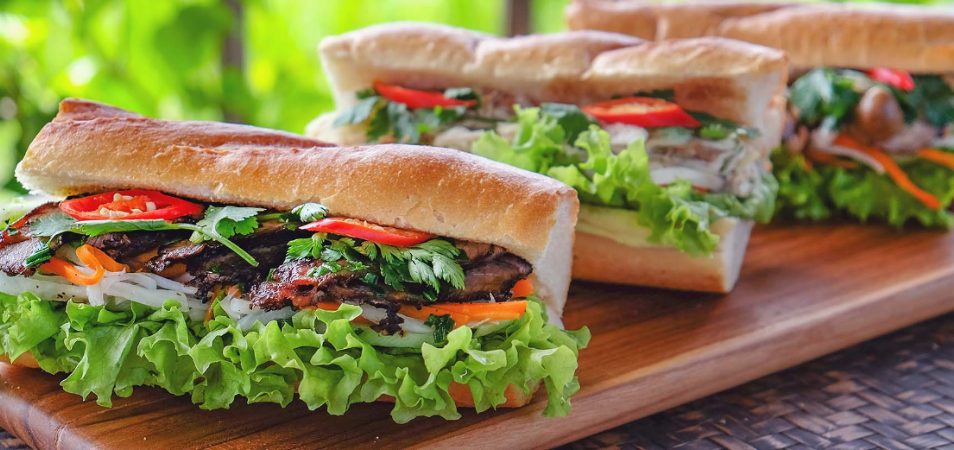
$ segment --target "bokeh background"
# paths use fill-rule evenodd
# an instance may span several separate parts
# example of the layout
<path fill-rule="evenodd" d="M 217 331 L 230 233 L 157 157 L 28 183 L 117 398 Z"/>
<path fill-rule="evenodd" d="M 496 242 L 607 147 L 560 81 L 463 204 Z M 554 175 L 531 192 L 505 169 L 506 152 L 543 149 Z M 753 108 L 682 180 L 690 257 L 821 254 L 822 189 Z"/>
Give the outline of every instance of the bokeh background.
<path fill-rule="evenodd" d="M 563 28 L 562 11 L 568 0 L 93 0 L 0 0 L 0 202 L 23 191 L 12 177 L 13 168 L 38 130 L 55 115 L 58 102 L 65 97 L 82 97 L 109 103 L 151 116 L 173 119 L 225 120 L 300 132 L 311 118 L 333 106 L 315 49 L 321 38 L 381 22 L 408 20 L 437 22 L 498 34 L 513 31 L 553 32 Z M 953 0 L 908 0 L 904 3 L 952 4 Z M 523 18 L 515 28 L 514 15 Z"/>

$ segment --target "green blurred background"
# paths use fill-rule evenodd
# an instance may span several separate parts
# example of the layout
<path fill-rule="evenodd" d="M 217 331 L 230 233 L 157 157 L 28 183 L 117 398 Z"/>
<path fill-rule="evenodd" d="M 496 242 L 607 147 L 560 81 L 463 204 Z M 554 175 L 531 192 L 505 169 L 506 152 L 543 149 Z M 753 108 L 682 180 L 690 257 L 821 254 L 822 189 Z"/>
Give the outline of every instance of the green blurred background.
<path fill-rule="evenodd" d="M 151 116 L 175 119 L 225 120 L 301 132 L 312 117 L 333 107 L 315 50 L 321 38 L 381 22 L 407 20 L 439 22 L 502 35 L 507 25 L 508 0 L 0 0 L 0 199 L 23 191 L 12 177 L 12 169 L 35 134 L 55 113 L 59 100 L 68 96 L 88 98 L 112 104 Z M 568 0 L 528 0 L 530 29 L 537 32 L 550 32 L 562 29 L 562 11 Z M 952 0 L 909 1 L 905 3 L 947 3 Z"/>

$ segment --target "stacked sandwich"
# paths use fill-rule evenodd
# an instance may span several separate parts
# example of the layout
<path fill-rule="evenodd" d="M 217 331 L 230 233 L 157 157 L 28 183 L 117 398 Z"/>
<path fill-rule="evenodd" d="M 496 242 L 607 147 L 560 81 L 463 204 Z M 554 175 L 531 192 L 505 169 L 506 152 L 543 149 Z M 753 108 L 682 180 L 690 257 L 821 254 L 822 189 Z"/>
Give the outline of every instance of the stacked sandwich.
<path fill-rule="evenodd" d="M 711 38 L 652 43 L 619 34 L 585 31 L 504 39 L 447 27 L 419 24 L 376 26 L 324 40 L 319 50 L 336 98 L 337 110 L 316 119 L 309 127 L 308 135 L 336 143 L 396 142 L 456 148 L 555 178 L 576 189 L 583 205 L 577 230 L 572 276 L 579 279 L 728 293 L 737 279 L 753 220 L 770 219 L 777 186 L 769 170 L 768 156 L 782 130 L 787 63 L 781 52 L 735 41 Z"/>
<path fill-rule="evenodd" d="M 548 415 L 565 414 L 578 385 L 576 374 L 578 352 L 588 341 L 588 331 L 563 331 L 559 320 L 567 294 L 573 233 L 578 207 L 575 192 L 557 181 L 453 150 L 387 145 L 341 148 L 284 133 L 230 124 L 158 121 L 90 102 L 66 100 L 56 118 L 41 131 L 16 169 L 19 181 L 43 198 L 10 217 L 0 241 L 0 357 L 16 364 L 66 374 L 62 388 L 109 407 L 113 395 L 130 396 L 136 386 L 156 386 L 208 409 L 227 408 L 238 399 L 287 405 L 296 395 L 311 409 L 324 406 L 330 414 L 343 414 L 351 404 L 381 400 L 394 401 L 392 416 L 400 423 L 419 416 L 459 417 L 458 407 L 493 408 L 525 405 L 542 384 L 548 393 Z"/>
<path fill-rule="evenodd" d="M 948 8 L 781 3 L 735 3 L 731 2 L 663 4 L 637 1 L 576 0 L 567 11 L 569 27 L 617 31 L 649 39 L 668 39 L 715 35 L 783 49 L 790 57 L 794 74 L 789 92 L 790 103 L 784 141 L 774 156 L 775 172 L 780 184 L 778 206 L 781 213 L 798 218 L 821 219 L 844 214 L 864 221 L 873 217 L 898 226 L 911 222 L 943 227 L 954 227 L 954 217 L 948 212 L 954 193 L 954 13 Z"/>

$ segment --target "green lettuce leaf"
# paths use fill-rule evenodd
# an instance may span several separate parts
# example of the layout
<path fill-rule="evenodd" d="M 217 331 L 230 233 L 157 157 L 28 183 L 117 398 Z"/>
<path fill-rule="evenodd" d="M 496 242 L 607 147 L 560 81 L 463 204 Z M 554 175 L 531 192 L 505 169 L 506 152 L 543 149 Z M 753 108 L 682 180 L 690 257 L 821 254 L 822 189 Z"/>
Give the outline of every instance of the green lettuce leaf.
<path fill-rule="evenodd" d="M 861 165 L 857 168 L 849 169 L 819 164 L 809 169 L 801 155 L 778 149 L 772 155 L 775 175 L 779 181 L 779 190 L 776 215 L 806 220 L 823 220 L 835 217 L 852 217 L 864 222 L 870 219 L 882 220 L 893 226 L 900 227 L 912 221 L 927 227 L 951 228 L 954 224 L 954 218 L 948 209 L 954 195 L 954 179 L 951 169 L 923 160 L 902 161 L 898 163 L 915 184 L 936 196 L 942 202 L 942 208 L 938 210 L 929 209 L 887 177 Z"/>
<path fill-rule="evenodd" d="M 31 294 L 18 296 L 0 295 L 0 354 L 15 358 L 29 350 L 48 373 L 68 372 L 62 383 L 64 390 L 86 397 L 92 394 L 100 405 L 110 406 L 113 395 L 128 397 L 136 386 L 158 386 L 175 395 L 191 395 L 192 401 L 205 409 L 229 408 L 239 396 L 251 402 L 267 402 L 288 405 L 295 397 L 295 386 L 299 397 L 310 409 L 325 408 L 331 414 L 344 414 L 352 404 L 375 401 L 384 394 L 395 398 L 391 417 L 400 424 L 422 416 L 461 417 L 449 393 L 452 382 L 468 386 L 480 412 L 505 402 L 505 390 L 510 384 L 527 393 L 541 382 L 548 392 L 547 415 L 565 415 L 569 410 L 571 397 L 579 388 L 576 373 L 578 352 L 589 342 L 589 330 L 564 331 L 548 323 L 542 305 L 532 301 L 523 317 L 481 337 L 465 326 L 449 332 L 443 345 L 424 344 L 418 349 L 381 348 L 372 345 L 362 336 L 375 331 L 351 322 L 361 313 L 358 307 L 343 304 L 337 311 L 300 311 L 291 320 L 257 324 L 245 332 L 215 303 L 212 319 L 205 323 L 193 323 L 174 301 L 157 310 L 135 304 L 124 311 L 71 302 L 61 303 L 42 300 Z"/>
<path fill-rule="evenodd" d="M 556 119 L 537 108 L 517 108 L 518 133 L 511 143 L 494 132 L 484 133 L 472 148 L 473 153 L 555 178 L 576 189 L 582 203 L 621 208 L 638 212 L 638 224 L 650 230 L 648 241 L 673 246 L 692 255 L 707 255 L 715 249 L 719 241 L 719 236 L 710 231 L 710 225 L 720 218 L 729 216 L 766 221 L 771 218 L 774 207 L 776 183 L 769 173 L 753 195 L 744 199 L 728 194 L 704 194 L 696 192 L 688 182 L 678 182 L 665 186 L 658 186 L 652 181 L 648 157 L 643 142 L 635 142 L 618 153 L 612 151 L 608 134 L 595 124 L 580 133 L 573 146 L 565 145 L 565 133 Z"/>

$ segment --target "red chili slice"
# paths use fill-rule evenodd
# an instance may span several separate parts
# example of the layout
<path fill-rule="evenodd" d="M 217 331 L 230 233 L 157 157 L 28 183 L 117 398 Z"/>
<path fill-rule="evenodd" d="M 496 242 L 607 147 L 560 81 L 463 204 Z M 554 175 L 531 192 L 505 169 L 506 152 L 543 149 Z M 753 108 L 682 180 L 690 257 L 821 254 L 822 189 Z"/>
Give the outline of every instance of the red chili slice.
<path fill-rule="evenodd" d="M 381 244 L 403 247 L 415 245 L 431 239 L 434 235 L 418 231 L 401 229 L 369 223 L 362 220 L 346 218 L 326 218 L 321 220 L 304 225 L 299 229 L 315 232 L 321 232 L 335 234 L 369 241 Z"/>
<path fill-rule="evenodd" d="M 914 89 L 915 85 L 914 79 L 907 71 L 895 69 L 881 68 L 876 68 L 868 70 L 867 74 L 871 79 L 890 85 L 904 91 L 910 91 Z"/>
<path fill-rule="evenodd" d="M 382 96 L 393 102 L 405 104 L 408 108 L 415 109 L 442 107 L 472 107 L 476 105 L 476 100 L 465 100 L 450 98 L 446 97 L 443 92 L 435 91 L 417 90 L 378 82 L 374 82 L 374 89 Z"/>
<path fill-rule="evenodd" d="M 583 111 L 604 123 L 621 123 L 650 128 L 655 127 L 669 127 L 673 126 L 680 127 L 695 128 L 701 126 L 700 122 L 675 103 L 660 99 L 648 97 L 628 97 L 593 104 L 583 107 Z"/>
<path fill-rule="evenodd" d="M 203 212 L 204 206 L 150 190 L 126 190 L 108 192 L 64 201 L 60 203 L 59 208 L 65 213 L 78 220 L 137 220 L 160 219 L 170 220 L 185 216 L 196 215 Z"/>

